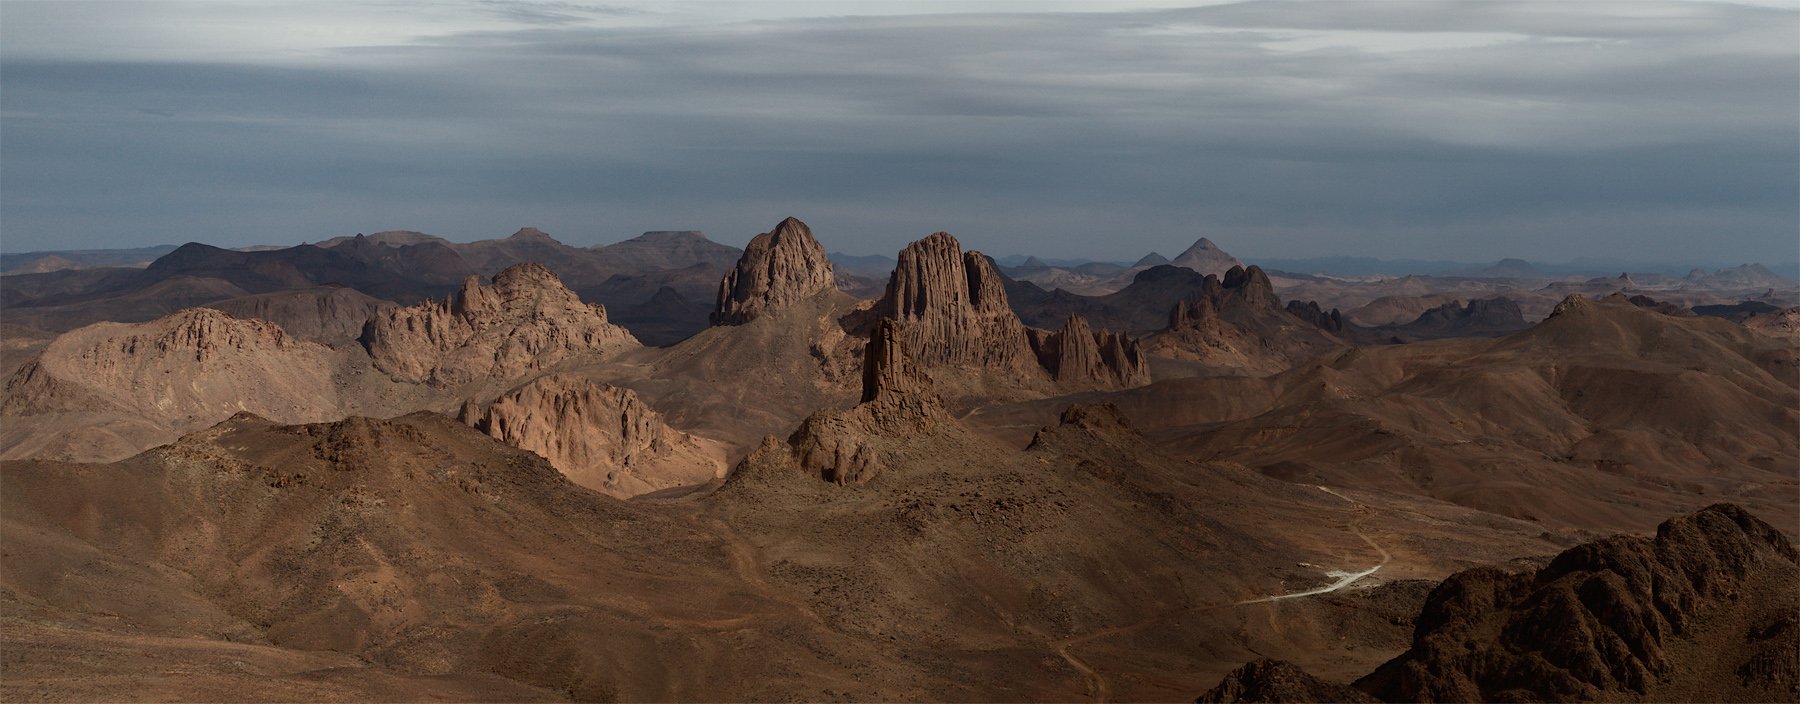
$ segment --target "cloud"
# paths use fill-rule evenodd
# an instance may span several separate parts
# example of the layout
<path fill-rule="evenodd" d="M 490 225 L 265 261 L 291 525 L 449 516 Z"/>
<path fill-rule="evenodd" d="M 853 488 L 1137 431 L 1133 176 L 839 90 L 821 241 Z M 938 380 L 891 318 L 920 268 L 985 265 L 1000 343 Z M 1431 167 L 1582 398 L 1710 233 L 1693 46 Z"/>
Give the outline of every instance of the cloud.
<path fill-rule="evenodd" d="M 607 6 L 479 4 L 362 42 L 237 52 L 230 58 L 174 48 L 156 56 L 82 57 L 66 48 L 40 51 L 10 42 L 37 22 L 71 33 L 70 24 L 5 15 L 0 190 L 7 250 L 200 239 L 225 244 L 292 241 L 387 228 L 421 229 L 463 239 L 502 234 L 529 222 L 572 241 L 613 241 L 647 229 L 696 228 L 738 243 L 789 213 L 808 219 L 832 249 L 884 253 L 940 228 L 988 251 L 1134 258 L 1147 250 L 1175 251 L 1203 234 L 1246 256 L 1307 252 L 1476 259 L 1624 255 L 1671 259 L 1794 259 L 1800 177 L 1800 12 L 1725 4 L 1249 3 L 1169 10 L 796 17 L 726 22 Z M 139 16 L 100 34 L 163 36 L 160 23 Z M 332 15 L 311 15 L 301 26 L 331 27 Z"/>

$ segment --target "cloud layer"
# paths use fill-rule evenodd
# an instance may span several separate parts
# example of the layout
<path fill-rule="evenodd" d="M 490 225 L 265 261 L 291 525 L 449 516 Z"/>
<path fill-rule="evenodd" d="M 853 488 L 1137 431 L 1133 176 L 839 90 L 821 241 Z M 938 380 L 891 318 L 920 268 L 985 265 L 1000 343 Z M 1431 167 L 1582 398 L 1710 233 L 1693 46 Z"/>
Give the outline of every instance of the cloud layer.
<path fill-rule="evenodd" d="M 1345 254 L 1453 259 L 1614 257 L 1702 262 L 1795 260 L 1800 215 L 1800 12 L 1787 8 L 1708 3 L 1265 2 L 1123 11 L 1068 11 L 931 14 L 904 3 L 848 18 L 811 5 L 766 6 L 729 17 L 706 5 L 638 7 L 545 3 L 312 5 L 8 3 L 0 7 L 0 219 L 6 251 L 200 240 L 221 244 L 283 243 L 385 229 L 417 229 L 465 240 L 534 225 L 573 243 L 611 242 L 648 229 L 700 229 L 737 244 L 790 213 L 808 220 L 833 250 L 886 253 L 940 228 L 988 251 L 1131 259 L 1151 249 L 1170 254 L 1202 234 L 1243 255 Z"/>

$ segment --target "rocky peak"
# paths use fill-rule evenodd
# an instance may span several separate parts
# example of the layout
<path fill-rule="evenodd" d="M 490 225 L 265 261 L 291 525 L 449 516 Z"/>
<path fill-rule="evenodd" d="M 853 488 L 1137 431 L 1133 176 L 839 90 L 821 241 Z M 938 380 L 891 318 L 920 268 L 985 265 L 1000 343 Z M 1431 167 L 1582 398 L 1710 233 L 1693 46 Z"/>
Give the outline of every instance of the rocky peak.
<path fill-rule="evenodd" d="M 758 235 L 749 242 L 734 269 L 728 272 L 721 282 L 716 305 L 710 321 L 715 325 L 736 325 L 745 323 L 763 314 L 834 289 L 834 274 L 826 252 L 803 222 L 791 217 L 784 220 L 769 232 Z"/>
<path fill-rule="evenodd" d="M 1565 315 L 1578 314 L 1592 310 L 1593 304 L 1584 296 L 1580 294 L 1569 294 L 1553 308 L 1549 318 L 1554 318 Z"/>
<path fill-rule="evenodd" d="M 1135 262 L 1132 268 L 1145 268 L 1171 264 L 1170 260 L 1159 253 L 1151 252 Z"/>
<path fill-rule="evenodd" d="M 1221 249 L 1207 238 L 1202 237 L 1171 261 L 1173 265 L 1188 268 L 1202 274 L 1222 274 L 1234 267 L 1241 267 L 1242 263 Z"/>
<path fill-rule="evenodd" d="M 638 344 L 626 330 L 608 322 L 604 306 L 584 303 L 545 267 L 534 263 L 517 264 L 496 274 L 491 285 L 482 286 L 478 277 L 470 276 L 461 289 L 444 300 L 429 300 L 370 319 L 360 339 L 379 369 L 399 381 L 448 386 L 484 379 L 507 379 L 548 367 L 577 354 L 608 351 Z"/>
<path fill-rule="evenodd" d="M 725 466 L 719 445 L 672 429 L 631 390 L 600 384 L 585 378 L 568 375 L 543 376 L 496 399 L 483 408 L 473 402 L 465 403 L 457 420 L 503 442 L 541 455 L 575 484 L 622 498 L 676 486 L 703 483 L 723 474 Z"/>
<path fill-rule="evenodd" d="M 949 366 L 1035 374 L 1037 366 L 1024 327 L 1008 304 L 1003 281 L 988 257 L 976 251 L 963 252 L 959 242 L 948 233 L 939 232 L 912 243 L 900 252 L 884 296 L 874 307 L 875 314 L 900 321 L 909 352 L 925 367 Z"/>
<path fill-rule="evenodd" d="M 522 227 L 506 239 L 513 241 L 527 241 L 556 242 L 556 240 L 546 233 L 534 227 Z"/>

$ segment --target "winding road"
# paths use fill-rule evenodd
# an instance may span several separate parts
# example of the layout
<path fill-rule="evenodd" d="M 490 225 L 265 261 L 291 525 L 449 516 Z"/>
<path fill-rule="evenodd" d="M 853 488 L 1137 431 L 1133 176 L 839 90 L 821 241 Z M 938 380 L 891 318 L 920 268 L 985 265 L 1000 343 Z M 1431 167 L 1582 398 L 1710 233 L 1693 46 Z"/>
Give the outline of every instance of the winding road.
<path fill-rule="evenodd" d="M 1302 591 L 1254 598 L 1232 603 L 1190 607 L 1162 614 L 1135 624 L 1105 628 L 1049 642 L 1055 652 L 1088 680 L 1088 692 L 1095 702 L 1107 702 L 1111 694 L 1111 686 L 1104 676 L 1072 651 L 1075 646 L 1102 639 L 1116 636 L 1168 622 L 1171 618 L 1220 609 L 1325 594 L 1343 589 L 1376 572 L 1391 561 L 1391 554 L 1361 530 L 1361 523 L 1373 515 L 1373 508 L 1326 487 L 1315 485 L 1315 488 L 1352 504 L 1362 516 L 1351 522 L 1347 527 L 1381 556 L 1380 562 L 1365 570 L 1353 573 L 1331 572 L 1327 576 L 1339 576 L 1338 581 L 1326 586 Z"/>

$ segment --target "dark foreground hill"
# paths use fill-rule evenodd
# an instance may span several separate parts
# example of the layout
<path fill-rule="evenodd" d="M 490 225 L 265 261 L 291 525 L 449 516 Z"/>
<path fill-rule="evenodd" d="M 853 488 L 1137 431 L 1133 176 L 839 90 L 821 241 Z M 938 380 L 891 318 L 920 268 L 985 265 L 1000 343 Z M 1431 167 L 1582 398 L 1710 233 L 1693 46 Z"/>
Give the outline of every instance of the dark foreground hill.
<path fill-rule="evenodd" d="M 1355 683 L 1355 690 L 1318 679 L 1287 663 L 1260 661 L 1236 671 L 1197 701 L 1464 701 L 1790 701 L 1800 694 L 1800 569 L 1793 544 L 1780 532 L 1734 505 L 1720 504 L 1662 523 L 1654 537 L 1620 536 L 1576 546 L 1534 572 L 1513 572 L 1484 568 L 1456 573 L 1433 590 L 1418 618 L 1412 647 Z"/>

